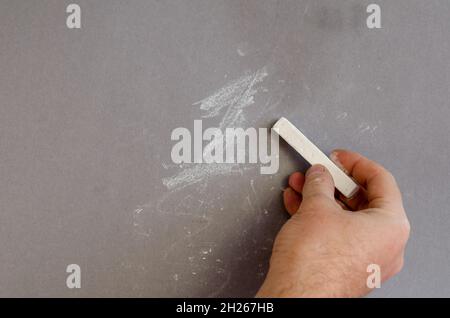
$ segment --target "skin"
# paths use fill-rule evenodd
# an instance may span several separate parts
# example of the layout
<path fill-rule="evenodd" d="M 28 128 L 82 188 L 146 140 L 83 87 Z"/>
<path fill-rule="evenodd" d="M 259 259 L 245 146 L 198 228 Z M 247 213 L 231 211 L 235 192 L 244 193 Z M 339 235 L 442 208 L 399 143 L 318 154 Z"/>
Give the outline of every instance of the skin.
<path fill-rule="evenodd" d="M 325 167 L 318 165 L 313 166 L 307 171 L 306 176 L 299 172 L 293 173 L 289 179 L 289 186 L 283 193 L 284 204 L 291 217 L 284 225 L 278 234 L 273 247 L 268 274 L 256 297 L 361 297 L 372 291 L 367 285 L 367 279 L 371 272 L 366 271 L 370 264 L 380 265 L 382 283 L 396 274 L 403 268 L 404 251 L 410 232 L 410 225 L 403 207 L 400 191 L 393 176 L 382 166 L 356 153 L 344 150 L 336 150 L 331 154 L 330 158 L 361 185 L 359 192 L 350 200 L 335 194 L 333 179 Z"/>

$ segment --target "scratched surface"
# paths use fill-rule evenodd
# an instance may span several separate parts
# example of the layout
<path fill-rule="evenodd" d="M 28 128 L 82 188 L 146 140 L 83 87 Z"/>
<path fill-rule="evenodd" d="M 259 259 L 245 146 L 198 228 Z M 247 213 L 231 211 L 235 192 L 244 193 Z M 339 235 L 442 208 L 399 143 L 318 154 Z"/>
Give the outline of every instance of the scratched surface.
<path fill-rule="evenodd" d="M 253 296 L 264 278 L 274 236 L 286 218 L 281 202 L 281 191 L 290 172 L 307 167 L 285 144 L 281 145 L 279 174 L 262 176 L 256 164 L 218 165 L 175 165 L 171 160 L 171 131 L 178 126 L 192 130 L 194 119 L 201 119 L 208 127 L 269 127 L 280 115 L 288 118 L 325 151 L 338 147 L 351 148 L 385 164 L 398 179 L 413 228 L 403 272 L 372 296 L 450 296 L 450 222 L 449 213 L 450 97 L 450 4 L 446 1 L 376 1 L 382 8 L 382 30 L 368 30 L 365 25 L 367 1 L 259 1 L 76 1 L 82 8 L 82 30 L 68 30 L 65 25 L 65 1 L 0 1 L 0 296 Z M 82 289 L 70 290 L 65 286 L 67 264 L 80 264 L 82 271 Z"/>

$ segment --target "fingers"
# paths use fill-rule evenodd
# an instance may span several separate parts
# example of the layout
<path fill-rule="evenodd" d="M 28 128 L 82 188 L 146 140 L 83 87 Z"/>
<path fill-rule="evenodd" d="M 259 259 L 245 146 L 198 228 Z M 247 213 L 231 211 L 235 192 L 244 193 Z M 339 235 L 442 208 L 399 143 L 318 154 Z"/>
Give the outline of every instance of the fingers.
<path fill-rule="evenodd" d="M 290 187 L 289 187 L 284 191 L 283 196 L 284 204 L 287 210 L 290 215 L 294 215 L 298 210 L 302 200 L 301 194 L 303 187 L 305 179 L 304 175 L 299 172 L 294 172 L 289 178 L 288 182 Z"/>
<path fill-rule="evenodd" d="M 304 183 L 305 182 L 305 178 L 303 174 L 299 172 L 294 172 L 289 178 L 289 182 L 288 182 L 290 187 L 297 192 L 300 193 L 302 192 Z"/>
<path fill-rule="evenodd" d="M 368 204 L 366 191 L 362 188 L 360 188 L 355 195 L 351 198 L 346 198 L 344 195 L 340 194 L 339 196 L 339 200 L 345 203 L 348 208 L 353 211 L 357 211 L 359 210 L 366 209 Z"/>
<path fill-rule="evenodd" d="M 335 202 L 339 205 L 342 210 L 349 211 L 349 208 L 345 203 L 338 199 L 335 199 Z"/>
<path fill-rule="evenodd" d="M 292 189 L 292 188 L 288 187 L 283 193 L 283 199 L 285 207 L 288 212 L 291 216 L 295 214 L 298 210 L 300 206 L 302 200 L 301 196 Z"/>
<path fill-rule="evenodd" d="M 334 201 L 334 184 L 333 179 L 331 175 L 325 167 L 321 165 L 315 165 L 308 169 L 305 178 L 302 194 L 303 198 L 303 202 L 307 202 L 318 199 L 327 198 Z"/>
<path fill-rule="evenodd" d="M 367 196 L 368 207 L 373 208 L 385 208 L 395 210 L 402 206 L 401 195 L 400 191 L 393 176 L 384 168 L 380 165 L 368 159 L 357 153 L 344 150 L 337 150 L 332 153 L 331 158 L 347 172 L 360 184 L 365 188 Z"/>
<path fill-rule="evenodd" d="M 302 201 L 302 193 L 305 182 L 305 177 L 301 172 L 296 172 L 291 174 L 288 182 L 290 187 L 285 190 L 283 194 L 284 204 L 287 210 L 291 216 L 298 212 L 300 206 Z M 348 210 L 348 207 L 342 202 L 336 199 L 336 203 L 344 210 Z"/>

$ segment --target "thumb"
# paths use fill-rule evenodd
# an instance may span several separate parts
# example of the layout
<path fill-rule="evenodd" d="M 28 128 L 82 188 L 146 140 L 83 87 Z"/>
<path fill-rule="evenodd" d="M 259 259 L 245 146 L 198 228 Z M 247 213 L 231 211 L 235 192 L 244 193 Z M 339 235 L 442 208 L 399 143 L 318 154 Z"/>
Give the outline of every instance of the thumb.
<path fill-rule="evenodd" d="M 313 200 L 320 200 L 324 198 L 328 198 L 334 201 L 334 183 L 333 179 L 331 175 L 325 167 L 321 165 L 314 165 L 307 170 L 305 177 L 305 181 L 302 192 L 303 202 L 307 202 Z"/>

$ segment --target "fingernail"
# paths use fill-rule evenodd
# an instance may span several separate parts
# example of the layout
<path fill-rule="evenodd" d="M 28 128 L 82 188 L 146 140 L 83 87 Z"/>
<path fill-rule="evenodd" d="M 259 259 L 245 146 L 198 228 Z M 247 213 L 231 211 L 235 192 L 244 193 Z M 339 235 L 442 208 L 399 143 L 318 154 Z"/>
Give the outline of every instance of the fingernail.
<path fill-rule="evenodd" d="M 313 165 L 311 168 L 310 167 L 306 173 L 306 177 L 310 177 L 321 174 L 325 171 L 325 168 L 321 165 Z"/>
<path fill-rule="evenodd" d="M 338 153 L 337 151 L 333 151 L 332 153 L 331 151 L 330 158 L 334 163 L 339 164 L 340 164 L 339 158 L 338 157 Z"/>
<path fill-rule="evenodd" d="M 330 155 L 330 159 L 342 170 L 347 174 L 348 174 L 348 172 L 344 167 L 340 161 L 338 156 L 338 152 L 337 151 L 333 151 Z"/>

